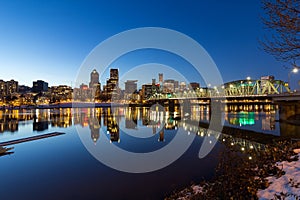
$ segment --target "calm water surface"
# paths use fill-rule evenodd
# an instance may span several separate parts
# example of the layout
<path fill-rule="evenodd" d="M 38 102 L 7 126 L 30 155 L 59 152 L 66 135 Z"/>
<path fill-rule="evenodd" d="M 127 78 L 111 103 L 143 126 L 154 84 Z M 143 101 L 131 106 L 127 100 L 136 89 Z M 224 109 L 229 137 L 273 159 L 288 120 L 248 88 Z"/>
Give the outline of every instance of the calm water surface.
<path fill-rule="evenodd" d="M 147 108 L 103 108 L 91 109 L 83 108 L 81 109 L 56 109 L 16 110 L 0 111 L 0 142 L 6 141 L 53 132 L 62 132 L 66 134 L 58 136 L 14 145 L 14 153 L 0 157 L 0 175 L 1 179 L 0 188 L 0 199 L 162 199 L 176 189 L 180 189 L 194 182 L 211 179 L 219 159 L 218 155 L 225 147 L 220 139 L 209 155 L 202 159 L 197 158 L 204 136 L 211 134 L 209 131 L 187 123 L 183 117 L 179 120 L 169 115 L 169 113 Z M 139 174 L 121 172 L 106 166 L 93 157 L 83 145 L 82 140 L 85 144 L 97 146 L 106 137 L 110 144 L 131 152 L 141 153 L 154 151 L 163 148 L 174 138 L 178 130 L 182 130 L 186 135 L 196 135 L 192 144 L 186 152 L 180 158 L 170 165 L 160 170 L 152 172 Z M 267 134 L 281 135 L 285 131 L 277 121 L 277 112 L 246 112 L 227 112 L 223 114 L 225 125 L 265 132 Z M 188 116 L 188 120 L 209 121 L 209 115 L 206 109 L 200 106 L 193 106 Z M 124 158 L 120 158 L 120 162 L 125 162 Z M 137 133 L 140 137 L 133 137 Z M 111 158 L 116 159 L 112 153 Z"/>

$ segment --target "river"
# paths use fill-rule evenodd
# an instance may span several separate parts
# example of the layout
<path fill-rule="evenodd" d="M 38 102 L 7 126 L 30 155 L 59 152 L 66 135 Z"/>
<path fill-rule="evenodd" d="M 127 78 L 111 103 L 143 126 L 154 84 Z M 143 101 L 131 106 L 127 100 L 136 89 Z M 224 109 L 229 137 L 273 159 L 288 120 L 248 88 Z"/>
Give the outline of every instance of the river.
<path fill-rule="evenodd" d="M 14 153 L 0 157 L 0 175 L 1 179 L 0 188 L 0 199 L 162 199 L 174 191 L 189 185 L 193 182 L 197 183 L 203 180 L 208 180 L 212 178 L 219 159 L 220 152 L 228 147 L 222 142 L 230 138 L 232 145 L 241 145 L 241 149 L 246 152 L 248 148 L 261 150 L 265 147 L 261 144 L 224 135 L 196 126 L 188 122 L 195 121 L 209 122 L 209 112 L 205 106 L 192 106 L 189 113 L 185 115 L 179 112 L 171 115 L 166 109 L 139 107 L 93 108 L 36 109 L 6 110 L 0 110 L 0 142 L 2 142 L 54 132 L 64 132 L 65 134 L 49 138 L 22 143 L 14 145 Z M 222 114 L 223 121 L 226 126 L 255 131 L 276 136 L 292 136 L 298 134 L 299 127 L 294 125 L 278 123 L 278 112 L 276 108 L 251 111 L 247 109 L 236 111 L 228 110 Z M 133 160 L 117 152 L 112 147 L 140 155 L 145 155 L 149 152 L 156 152 L 163 160 L 152 160 L 146 163 L 149 168 L 147 173 L 129 173 L 119 169 Z M 181 144 L 172 144 L 178 134 L 182 134 L 185 138 L 192 137 L 191 143 L 182 154 L 178 153 Z M 207 156 L 200 159 L 198 155 L 201 146 L 206 137 L 210 138 L 209 143 L 216 143 Z M 100 154 L 110 161 L 114 161 L 119 166 L 110 166 L 109 162 L 98 161 Z M 173 156 L 175 161 L 165 166 L 161 163 Z M 163 168 L 152 171 L 151 167 L 155 168 L 160 163 Z M 143 170 L 143 166 L 137 166 L 139 161 L 135 161 L 137 170 Z M 166 153 L 160 150 L 172 146 Z"/>

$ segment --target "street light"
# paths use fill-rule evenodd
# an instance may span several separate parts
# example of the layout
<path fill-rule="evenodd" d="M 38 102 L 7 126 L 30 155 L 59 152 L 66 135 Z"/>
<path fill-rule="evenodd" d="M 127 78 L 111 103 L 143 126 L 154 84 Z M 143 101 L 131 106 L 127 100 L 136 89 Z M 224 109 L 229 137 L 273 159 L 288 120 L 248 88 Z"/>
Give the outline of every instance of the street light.
<path fill-rule="evenodd" d="M 291 77 L 291 73 L 294 73 L 295 74 L 299 71 L 297 67 L 294 67 L 288 74 L 288 84 L 290 89 L 291 89 L 290 87 L 290 83 L 291 79 L 290 81 Z"/>
<path fill-rule="evenodd" d="M 299 72 L 298 71 L 298 68 L 293 68 L 292 72 L 295 73 Z"/>

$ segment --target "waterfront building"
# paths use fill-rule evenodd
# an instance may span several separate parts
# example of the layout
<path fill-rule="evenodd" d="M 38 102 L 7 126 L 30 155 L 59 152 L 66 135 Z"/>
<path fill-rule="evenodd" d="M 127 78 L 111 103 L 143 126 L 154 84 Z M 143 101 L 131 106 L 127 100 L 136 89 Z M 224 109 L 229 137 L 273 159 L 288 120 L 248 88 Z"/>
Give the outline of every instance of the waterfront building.
<path fill-rule="evenodd" d="M 119 81 L 119 76 L 118 69 L 110 69 L 110 77 L 107 81 L 105 89 L 107 89 L 104 92 L 106 97 L 109 99 L 118 99 L 119 95 L 120 92 L 118 83 Z"/>
<path fill-rule="evenodd" d="M 19 86 L 18 88 L 18 82 L 13 80 L 7 81 L 0 80 L 0 105 L 1 105 L 6 102 L 7 103 L 9 103 L 12 99 L 17 100 Z"/>
<path fill-rule="evenodd" d="M 32 92 L 36 93 L 43 92 L 47 92 L 48 90 L 48 83 L 42 80 L 38 80 L 33 82 Z"/>
<path fill-rule="evenodd" d="M 91 73 L 90 75 L 90 79 L 89 88 L 92 90 L 91 93 L 92 96 L 91 99 L 99 99 L 100 97 L 101 89 L 101 85 L 99 81 L 99 73 L 94 69 Z"/>
<path fill-rule="evenodd" d="M 196 91 L 196 90 L 200 88 L 200 84 L 196 82 L 191 82 L 189 85 L 189 89 L 192 90 Z"/>
<path fill-rule="evenodd" d="M 5 97 L 6 95 L 6 82 L 2 80 L 0 80 L 0 97 L 1 99 Z"/>
<path fill-rule="evenodd" d="M 110 71 L 110 79 L 114 79 L 118 80 L 119 78 L 119 74 L 118 69 L 115 69 L 111 68 Z"/>
<path fill-rule="evenodd" d="M 163 93 L 173 93 L 175 88 L 175 84 L 174 86 L 175 81 L 172 79 L 167 79 L 169 80 L 165 80 L 163 84 Z"/>
<path fill-rule="evenodd" d="M 186 83 L 184 82 L 180 82 L 179 89 L 181 91 L 185 91 L 186 89 Z"/>
<path fill-rule="evenodd" d="M 18 93 L 18 81 L 14 81 L 13 79 L 11 80 L 6 82 L 6 93 L 7 97 L 9 95 L 15 94 L 13 93 Z"/>
<path fill-rule="evenodd" d="M 0 80 L 0 97 L 10 96 L 11 95 L 15 93 L 18 93 L 18 82 L 13 80 L 13 79 L 9 81 L 6 81 Z"/>
<path fill-rule="evenodd" d="M 175 92 L 178 92 L 179 90 L 179 81 L 174 81 L 174 88 Z"/>
<path fill-rule="evenodd" d="M 29 86 L 21 85 L 18 87 L 19 93 L 24 94 L 28 93 L 32 90 L 31 89 Z"/>
<path fill-rule="evenodd" d="M 82 83 L 79 88 L 74 88 L 73 93 L 73 97 L 75 101 L 90 101 L 91 99 L 91 90 L 88 86 L 88 85 Z"/>
<path fill-rule="evenodd" d="M 163 83 L 163 73 L 159 73 L 159 82 L 162 83 Z"/>
<path fill-rule="evenodd" d="M 125 88 L 124 95 L 125 99 L 132 99 L 133 95 L 137 90 L 137 80 L 127 80 L 125 83 Z"/>
<path fill-rule="evenodd" d="M 92 88 L 93 88 L 95 84 L 99 84 L 99 74 L 96 70 L 95 68 L 91 73 L 90 76 L 90 80 L 89 87 Z"/>
<path fill-rule="evenodd" d="M 162 92 L 163 88 L 163 80 L 164 82 L 163 77 L 163 73 L 159 73 L 159 84 L 158 82 L 159 86 L 159 91 Z"/>
<path fill-rule="evenodd" d="M 159 88 L 159 85 L 151 84 L 144 84 L 143 86 L 142 84 L 141 97 L 144 101 L 145 100 L 149 98 L 153 95 L 158 92 Z"/>
<path fill-rule="evenodd" d="M 71 101 L 72 97 L 73 90 L 70 86 L 64 85 L 60 85 L 58 86 L 53 86 L 50 88 L 51 96 L 51 101 L 52 103 L 59 102 L 66 102 Z"/>

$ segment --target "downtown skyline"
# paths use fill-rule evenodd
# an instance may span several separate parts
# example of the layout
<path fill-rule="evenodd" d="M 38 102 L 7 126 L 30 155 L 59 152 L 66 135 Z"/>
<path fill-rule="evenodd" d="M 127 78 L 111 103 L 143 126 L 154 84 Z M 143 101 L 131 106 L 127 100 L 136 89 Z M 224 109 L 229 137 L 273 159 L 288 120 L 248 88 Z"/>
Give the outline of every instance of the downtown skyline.
<path fill-rule="evenodd" d="M 139 27 L 163 27 L 179 31 L 191 37 L 204 47 L 216 64 L 225 82 L 245 78 L 249 76 L 256 80 L 265 75 L 273 75 L 278 79 L 287 81 L 289 71 L 283 67 L 285 64 L 279 62 L 259 48 L 259 40 L 269 33 L 263 27 L 260 17 L 264 15 L 260 1 L 237 2 L 233 1 L 222 2 L 218 1 L 202 2 L 189 1 L 185 2 L 178 2 L 168 1 L 164 3 L 157 1 L 152 3 L 133 1 L 126 3 L 122 3 L 115 1 L 106 2 L 90 1 L 49 1 L 2 1 L 0 9 L 0 23 L 4 31 L 0 39 L 0 66 L 3 80 L 12 79 L 18 80 L 20 84 L 30 85 L 34 80 L 43 79 L 51 85 L 73 85 L 81 64 L 89 53 L 100 43 L 106 39 L 120 32 Z M 135 66 L 147 63 L 161 63 L 179 70 L 189 64 L 165 52 L 149 51 L 133 52 L 126 55 L 112 63 L 111 68 L 120 68 L 120 78 L 128 70 Z M 202 81 L 190 71 L 183 75 L 191 82 L 199 82 L 203 85 Z M 151 78 L 156 78 L 157 70 L 146 77 L 141 77 L 143 83 L 151 82 Z M 297 76 L 291 75 L 292 86 L 297 86 L 296 82 Z M 101 77 L 108 77 L 108 72 L 99 72 Z M 165 73 L 166 78 L 172 78 Z M 101 80 L 101 85 L 107 80 Z M 96 70 L 98 66 L 93 66 Z"/>

